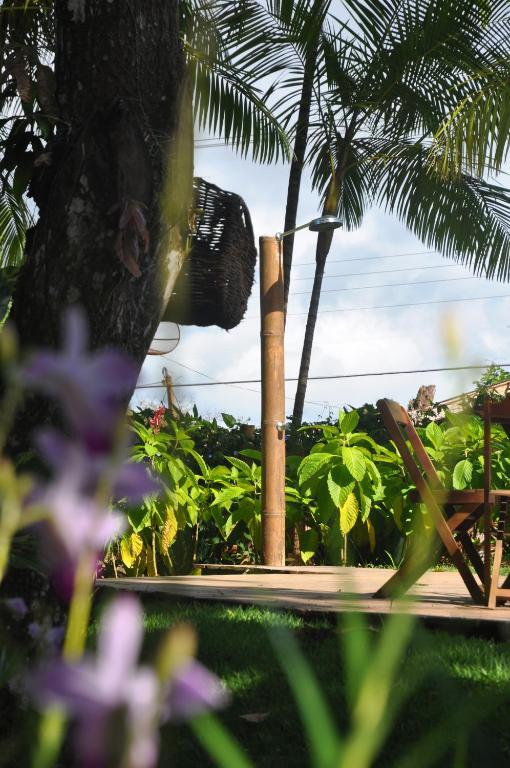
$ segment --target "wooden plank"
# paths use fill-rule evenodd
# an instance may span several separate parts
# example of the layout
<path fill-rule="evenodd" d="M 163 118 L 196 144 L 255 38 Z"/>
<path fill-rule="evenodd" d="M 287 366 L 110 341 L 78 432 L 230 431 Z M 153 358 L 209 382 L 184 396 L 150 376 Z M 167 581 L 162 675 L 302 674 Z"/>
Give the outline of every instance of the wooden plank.
<path fill-rule="evenodd" d="M 194 576 L 157 577 L 114 579 L 103 579 L 96 582 L 97 586 L 126 590 L 160 593 L 179 599 L 193 599 L 216 600 L 231 603 L 258 605 L 302 611 L 333 613 L 359 611 L 369 614 L 386 614 L 410 611 L 418 617 L 427 618 L 468 620 L 486 622 L 510 622 L 510 607 L 499 607 L 494 610 L 473 604 L 458 572 L 426 572 L 412 588 L 410 599 L 397 601 L 387 599 L 373 600 L 372 596 L 392 572 L 386 569 L 338 568 L 320 572 L 310 567 L 307 573 L 278 569 L 267 572 L 244 573 L 238 570 L 230 573 Z"/>

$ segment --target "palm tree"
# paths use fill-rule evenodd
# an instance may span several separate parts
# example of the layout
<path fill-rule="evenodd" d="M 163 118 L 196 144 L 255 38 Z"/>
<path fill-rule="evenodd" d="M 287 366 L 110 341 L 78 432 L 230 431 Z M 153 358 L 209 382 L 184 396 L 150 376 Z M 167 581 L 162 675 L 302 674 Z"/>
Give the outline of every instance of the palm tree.
<path fill-rule="evenodd" d="M 425 244 L 472 267 L 475 272 L 507 278 L 510 273 L 510 191 L 467 171 L 447 180 L 435 170 L 434 134 L 458 103 L 469 98 L 474 89 L 472 73 L 485 69 L 497 56 L 508 61 L 509 51 L 500 10 L 504 2 L 491 3 L 493 14 L 481 29 L 479 4 L 467 4 L 461 0 L 429 0 L 417 4 L 411 0 L 343 0 L 351 13 L 350 32 L 330 36 L 330 53 L 325 74 L 327 85 L 321 107 L 322 119 L 311 134 L 309 156 L 313 169 L 313 184 L 323 195 L 323 212 L 339 214 L 348 230 L 361 225 L 366 206 L 375 203 L 396 214 Z M 317 240 L 315 276 L 309 308 L 293 415 L 293 431 L 301 424 L 311 354 L 325 264 L 331 245 L 331 234 L 320 233 Z"/>

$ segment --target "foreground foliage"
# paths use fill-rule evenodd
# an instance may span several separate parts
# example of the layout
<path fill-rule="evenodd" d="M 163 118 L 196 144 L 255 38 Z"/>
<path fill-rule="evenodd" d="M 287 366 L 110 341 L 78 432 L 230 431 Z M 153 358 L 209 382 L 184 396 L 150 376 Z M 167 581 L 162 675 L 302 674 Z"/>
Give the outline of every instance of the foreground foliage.
<path fill-rule="evenodd" d="M 199 418 L 197 413 L 174 420 L 159 408 L 159 416 L 146 412 L 133 416 L 132 427 L 138 439 L 132 453 L 135 461 L 149 463 L 160 476 L 164 493 L 128 510 L 129 530 L 109 551 L 106 568 L 131 575 L 189 573 L 198 562 L 261 562 L 261 458 L 258 433 L 224 413 L 225 427 Z M 292 550 L 291 531 L 298 531 L 300 562 L 312 564 L 395 565 L 402 556 L 409 536 L 431 528 L 425 508 L 408 500 L 412 486 L 396 448 L 387 438 L 381 442 L 382 433 L 368 406 L 340 413 L 337 421 L 303 427 L 305 456 L 287 456 L 286 505 L 289 556 Z M 459 490 L 483 487 L 483 424 L 476 415 L 447 413 L 417 429 L 445 487 Z M 510 442 L 505 432 L 494 424 L 492 440 L 492 476 L 495 487 L 506 488 L 510 482 Z M 358 428 L 363 422 L 376 437 Z"/>
<path fill-rule="evenodd" d="M 222 719 L 236 736 L 255 765 L 276 768 L 284 764 L 296 768 L 310 765 L 306 737 L 296 700 L 270 639 L 276 629 L 289 631 L 299 644 L 317 679 L 336 728 L 345 736 L 351 727 L 353 675 L 363 679 L 369 665 L 368 658 L 382 637 L 378 624 L 363 627 L 350 617 L 337 621 L 260 609 L 196 603 L 170 604 L 167 598 L 154 596 L 144 601 L 148 651 L 157 644 L 159 635 L 177 620 L 192 621 L 200 635 L 200 659 L 226 682 L 233 695 L 232 704 Z M 506 763 L 510 750 L 510 742 L 506 725 L 510 687 L 509 643 L 419 629 L 413 635 L 407 651 L 400 655 L 390 693 L 389 712 L 399 707 L 384 744 L 374 764 L 381 768 L 424 768 L 428 766 L 482 766 Z M 163 750 L 166 760 L 176 759 L 183 768 L 210 763 L 187 727 L 172 727 L 163 733 Z M 353 641 L 349 653 L 345 646 L 350 637 Z"/>

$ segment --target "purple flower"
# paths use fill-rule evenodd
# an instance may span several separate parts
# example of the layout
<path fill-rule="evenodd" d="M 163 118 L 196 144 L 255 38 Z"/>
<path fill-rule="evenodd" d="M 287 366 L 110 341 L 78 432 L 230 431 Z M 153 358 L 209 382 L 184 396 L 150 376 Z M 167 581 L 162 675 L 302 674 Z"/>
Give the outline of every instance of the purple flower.
<path fill-rule="evenodd" d="M 47 652 L 54 653 L 59 650 L 63 642 L 65 634 L 65 629 L 63 626 L 51 627 L 39 624 L 36 622 L 31 622 L 28 626 L 28 635 L 34 640 Z"/>
<path fill-rule="evenodd" d="M 76 562 L 82 553 L 88 550 L 94 553 L 102 551 L 109 540 L 121 533 L 127 527 L 124 516 L 108 509 L 93 498 L 84 494 L 81 485 L 83 477 L 77 472 L 68 471 L 59 475 L 43 489 L 37 501 L 47 510 L 52 532 L 55 536 L 71 562 Z"/>
<path fill-rule="evenodd" d="M 221 708 L 227 705 L 229 701 L 229 695 L 219 679 L 196 660 L 192 659 L 177 668 L 173 675 L 165 700 L 164 720 L 187 720 L 208 710 Z"/>
<path fill-rule="evenodd" d="M 151 768 L 156 764 L 158 753 L 158 726 L 165 719 L 191 717 L 209 708 L 224 705 L 227 696 L 218 680 L 194 661 L 188 661 L 176 668 L 170 681 L 161 682 L 152 668 L 137 665 L 143 634 L 143 620 L 141 608 L 133 597 L 123 596 L 115 601 L 104 613 L 99 632 L 96 658 L 88 657 L 74 665 L 54 662 L 36 675 L 34 685 L 38 702 L 42 706 L 59 702 L 77 721 L 76 746 L 82 765 L 88 768 L 104 768 L 112 763 L 112 755 L 116 747 L 126 745 L 126 753 L 118 756 L 117 762 L 128 768 Z M 124 740 L 124 734 L 129 734 L 129 740 Z"/>
<path fill-rule="evenodd" d="M 13 598 L 9 598 L 4 601 L 4 604 L 13 615 L 15 619 L 22 620 L 28 614 L 29 610 L 24 599 L 20 597 L 15 597 Z"/>
<path fill-rule="evenodd" d="M 56 702 L 62 704 L 77 721 L 76 747 L 83 765 L 92 768 L 106 768 L 116 734 L 112 731 L 118 714 L 126 718 L 126 730 L 130 735 L 126 764 L 131 768 L 151 768 L 156 762 L 158 750 L 157 729 L 157 716 L 159 697 L 159 685 L 155 673 L 148 667 L 136 667 L 142 639 L 142 614 L 138 602 L 129 596 L 117 600 L 105 611 L 98 636 L 97 655 L 74 665 L 55 662 L 37 675 L 35 681 L 39 702 L 44 705 Z"/>
<path fill-rule="evenodd" d="M 91 450 L 106 451 L 111 445 L 114 432 L 119 418 L 122 396 L 130 393 L 135 386 L 137 375 L 136 366 L 123 353 L 113 350 L 104 350 L 88 353 L 86 321 L 83 312 L 75 306 L 66 311 L 64 326 L 64 343 L 62 353 L 49 350 L 37 352 L 22 372 L 23 381 L 28 385 L 58 399 L 64 409 L 67 419 Z"/>
<path fill-rule="evenodd" d="M 126 499 L 130 503 L 139 502 L 145 497 L 158 491 L 161 487 L 144 465 L 130 462 L 119 463 L 106 454 L 91 453 L 85 446 L 71 441 L 55 430 L 51 429 L 42 429 L 36 435 L 34 441 L 41 455 L 52 470 L 58 475 L 72 474 L 76 479 L 76 484 L 81 493 L 95 495 L 100 481 L 102 486 L 110 489 L 114 500 Z"/>

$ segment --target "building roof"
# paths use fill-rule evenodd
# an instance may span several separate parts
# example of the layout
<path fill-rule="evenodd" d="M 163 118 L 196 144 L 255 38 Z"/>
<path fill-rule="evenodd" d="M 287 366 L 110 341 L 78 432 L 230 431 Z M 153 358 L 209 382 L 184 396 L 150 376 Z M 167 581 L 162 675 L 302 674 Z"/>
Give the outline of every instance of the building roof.
<path fill-rule="evenodd" d="M 477 390 L 473 390 L 439 402 L 441 406 L 455 413 L 465 410 L 466 406 L 473 402 L 478 392 Z M 499 396 L 504 397 L 510 394 L 510 377 L 509 379 L 487 387 L 487 391 Z"/>

